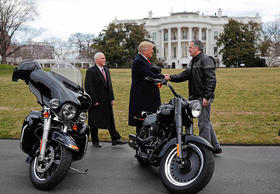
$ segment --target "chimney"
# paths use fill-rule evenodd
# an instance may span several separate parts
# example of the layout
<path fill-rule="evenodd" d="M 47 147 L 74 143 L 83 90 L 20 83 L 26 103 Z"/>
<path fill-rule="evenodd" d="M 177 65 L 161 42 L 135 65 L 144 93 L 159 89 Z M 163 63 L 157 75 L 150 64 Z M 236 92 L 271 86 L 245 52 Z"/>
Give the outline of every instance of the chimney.
<path fill-rule="evenodd" d="M 221 8 L 219 8 L 218 13 L 218 17 L 222 17 L 222 12 Z"/>
<path fill-rule="evenodd" d="M 153 13 L 151 9 L 148 13 L 149 18 L 152 19 L 153 15 Z"/>

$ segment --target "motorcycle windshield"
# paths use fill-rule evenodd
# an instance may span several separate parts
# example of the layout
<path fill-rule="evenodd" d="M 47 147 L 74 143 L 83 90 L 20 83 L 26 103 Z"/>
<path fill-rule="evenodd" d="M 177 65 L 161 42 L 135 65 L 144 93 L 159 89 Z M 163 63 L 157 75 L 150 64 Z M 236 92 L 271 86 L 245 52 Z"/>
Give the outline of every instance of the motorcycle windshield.
<path fill-rule="evenodd" d="M 66 78 L 71 81 L 80 86 L 82 86 L 82 75 L 79 69 L 77 68 L 73 65 L 68 63 L 60 62 L 55 64 L 51 67 L 51 71 L 56 73 Z"/>
<path fill-rule="evenodd" d="M 40 69 L 39 70 L 35 70 L 31 72 L 29 81 L 29 85 L 30 89 L 34 94 L 37 97 L 38 101 L 41 105 L 45 105 L 49 106 L 49 103 L 51 99 L 55 98 L 59 100 L 61 105 L 66 102 L 71 102 L 77 105 L 80 105 L 80 101 L 78 99 L 79 91 L 83 91 L 82 90 L 79 86 L 67 79 L 51 71 L 52 72 L 47 72 Z"/>

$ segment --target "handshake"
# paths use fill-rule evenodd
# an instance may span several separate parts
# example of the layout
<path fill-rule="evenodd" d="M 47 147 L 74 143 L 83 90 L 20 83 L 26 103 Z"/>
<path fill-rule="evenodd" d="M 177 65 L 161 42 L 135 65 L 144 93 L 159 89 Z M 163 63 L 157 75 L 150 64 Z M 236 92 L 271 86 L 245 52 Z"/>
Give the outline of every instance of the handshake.
<path fill-rule="evenodd" d="M 166 81 L 170 81 L 171 79 L 169 74 L 164 74 L 164 78 Z"/>

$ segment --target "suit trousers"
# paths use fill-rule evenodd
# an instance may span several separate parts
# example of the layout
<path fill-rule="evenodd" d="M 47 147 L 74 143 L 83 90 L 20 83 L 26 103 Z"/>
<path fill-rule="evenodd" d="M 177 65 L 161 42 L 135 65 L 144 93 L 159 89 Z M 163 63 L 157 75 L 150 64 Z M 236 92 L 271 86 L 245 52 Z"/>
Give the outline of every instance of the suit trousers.
<path fill-rule="evenodd" d="M 208 106 L 204 107 L 202 106 L 202 110 L 201 114 L 198 118 L 198 120 L 199 136 L 200 136 L 207 140 L 214 148 L 215 149 L 220 148 L 220 144 L 216 136 L 215 130 L 214 129 L 210 120 L 211 104 L 213 101 L 213 99 L 210 99 L 210 102 Z M 201 99 L 201 103 L 202 105 L 202 100 Z"/>
<path fill-rule="evenodd" d="M 115 127 L 114 121 L 111 125 L 111 128 L 108 129 L 111 137 L 112 142 L 113 141 L 121 138 L 120 134 L 117 131 Z M 91 128 L 91 135 L 92 141 L 93 143 L 98 142 L 99 142 L 98 132 L 98 128 Z"/>

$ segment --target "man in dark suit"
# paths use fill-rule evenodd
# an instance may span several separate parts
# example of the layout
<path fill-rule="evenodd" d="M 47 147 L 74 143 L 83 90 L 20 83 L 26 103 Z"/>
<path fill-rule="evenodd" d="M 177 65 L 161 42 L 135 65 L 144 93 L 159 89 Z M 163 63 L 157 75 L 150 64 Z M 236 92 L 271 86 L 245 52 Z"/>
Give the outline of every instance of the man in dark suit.
<path fill-rule="evenodd" d="M 140 43 L 138 48 L 139 54 L 135 58 L 133 62 L 132 69 L 132 80 L 130 92 L 129 111 L 129 119 L 128 123 L 133 126 L 137 126 L 137 122 L 135 121 L 134 117 L 140 117 L 142 111 L 152 112 L 156 112 L 157 108 L 161 105 L 159 88 L 150 82 L 145 80 L 145 77 L 150 77 L 159 79 L 164 77 L 164 75 L 156 73 L 152 71 L 152 65 L 148 59 L 152 57 L 154 45 L 150 42 L 144 41 Z"/>
<path fill-rule="evenodd" d="M 106 59 L 103 53 L 99 52 L 95 54 L 94 59 L 96 65 L 88 69 L 86 73 L 85 84 L 85 89 L 87 93 L 91 96 L 92 100 L 92 106 L 89 111 L 89 117 L 88 122 L 91 129 L 91 134 L 93 146 L 98 147 L 102 147 L 99 143 L 98 132 L 98 128 L 108 129 L 112 140 L 112 145 L 122 144 L 127 143 L 120 140 L 121 136 L 117 131 L 115 127 L 114 117 L 113 113 L 114 97 L 111 79 L 110 73 L 108 68 L 104 66 L 106 62 Z"/>

